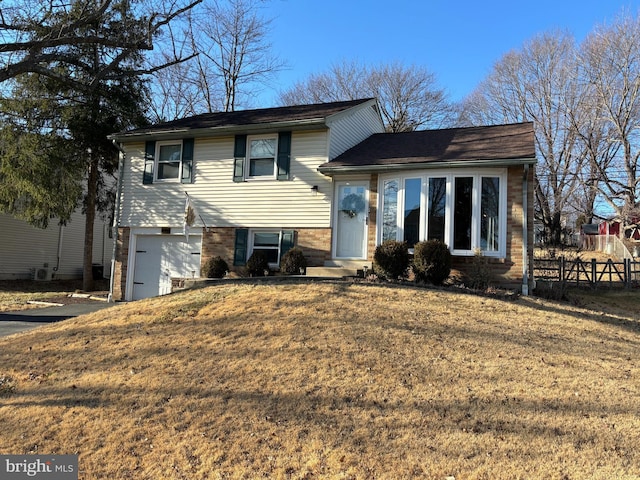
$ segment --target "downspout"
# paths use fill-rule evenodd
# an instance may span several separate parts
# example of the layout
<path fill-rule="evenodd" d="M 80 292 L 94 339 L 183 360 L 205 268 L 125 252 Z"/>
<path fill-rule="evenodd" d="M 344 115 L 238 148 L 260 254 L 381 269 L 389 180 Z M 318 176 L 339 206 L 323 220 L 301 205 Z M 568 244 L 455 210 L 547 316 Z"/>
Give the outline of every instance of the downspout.
<path fill-rule="evenodd" d="M 522 228 L 523 242 L 523 267 L 522 290 L 522 295 L 527 296 L 529 295 L 529 266 L 528 243 L 528 180 L 530 165 L 525 163 L 524 167 L 523 184 L 522 188 L 523 194 L 523 224 Z"/>
<path fill-rule="evenodd" d="M 64 225 L 59 225 L 59 231 L 57 249 L 57 260 L 56 265 L 53 269 L 54 274 L 55 273 L 59 270 L 62 253 L 62 245 L 63 239 Z"/>
<path fill-rule="evenodd" d="M 120 161 L 118 167 L 118 174 L 116 192 L 116 203 L 114 212 L 114 216 L 112 228 L 113 234 L 113 244 L 111 261 L 110 282 L 108 300 L 109 304 L 114 302 L 113 297 L 117 248 L 118 236 L 118 231 L 120 216 L 120 209 L 122 185 L 122 179 L 126 154 L 124 150 L 119 143 L 118 144 L 115 139 L 111 141 L 115 147 L 119 152 Z"/>

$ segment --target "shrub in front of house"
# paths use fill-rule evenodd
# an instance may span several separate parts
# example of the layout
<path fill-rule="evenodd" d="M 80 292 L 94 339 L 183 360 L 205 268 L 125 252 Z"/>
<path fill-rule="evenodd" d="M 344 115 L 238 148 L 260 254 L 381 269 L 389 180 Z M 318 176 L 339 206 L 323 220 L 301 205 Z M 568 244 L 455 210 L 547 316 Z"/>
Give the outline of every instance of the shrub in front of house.
<path fill-rule="evenodd" d="M 202 274 L 207 278 L 223 278 L 229 271 L 228 265 L 224 259 L 220 256 L 216 256 L 211 258 L 207 260 L 203 266 L 202 270 Z"/>
<path fill-rule="evenodd" d="M 491 278 L 491 270 L 488 263 L 488 259 L 482 253 L 480 249 L 474 249 L 474 256 L 469 275 L 470 279 L 470 286 L 472 289 L 483 290 L 487 290 L 490 284 Z"/>
<path fill-rule="evenodd" d="M 376 274 L 389 280 L 397 280 L 400 278 L 406 278 L 408 268 L 410 263 L 409 258 L 408 245 L 404 242 L 393 240 L 386 240 L 376 248 L 373 260 L 373 269 Z"/>
<path fill-rule="evenodd" d="M 256 249 L 251 255 L 247 261 L 246 266 L 247 273 L 251 277 L 255 277 L 268 276 L 270 272 L 268 261 L 266 254 L 262 251 Z"/>
<path fill-rule="evenodd" d="M 307 267 L 307 263 L 302 251 L 300 248 L 294 247 L 286 252 L 282 257 L 280 265 L 280 272 L 288 274 L 294 274 L 298 275 L 303 273 Z"/>
<path fill-rule="evenodd" d="M 452 261 L 451 254 L 447 245 L 439 240 L 430 240 L 417 243 L 414 247 L 414 258 L 412 266 L 416 282 L 428 282 L 436 285 L 440 285 L 450 276 Z"/>

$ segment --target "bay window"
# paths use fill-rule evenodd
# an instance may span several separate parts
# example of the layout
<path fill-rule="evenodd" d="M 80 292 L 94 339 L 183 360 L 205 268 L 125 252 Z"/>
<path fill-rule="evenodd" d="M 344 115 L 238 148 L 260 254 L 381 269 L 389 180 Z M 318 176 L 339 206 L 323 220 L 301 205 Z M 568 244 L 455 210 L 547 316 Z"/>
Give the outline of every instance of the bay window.
<path fill-rule="evenodd" d="M 494 252 L 499 250 L 500 218 L 500 177 L 482 177 L 480 229 L 480 244 L 481 250 Z"/>
<path fill-rule="evenodd" d="M 428 208 L 427 229 L 427 240 L 434 240 L 445 241 L 445 225 L 446 203 L 446 186 L 447 182 L 445 177 L 433 177 L 428 179 L 427 208 Z"/>
<path fill-rule="evenodd" d="M 464 171 L 434 172 L 400 175 L 390 177 L 382 176 L 380 180 L 380 224 L 379 242 L 390 240 L 406 241 L 410 249 L 421 240 L 438 240 L 447 244 L 455 255 L 473 255 L 477 248 L 485 255 L 498 257 L 506 254 L 506 172 L 502 169 L 494 169 L 481 173 Z"/>
<path fill-rule="evenodd" d="M 397 216 L 398 194 L 399 188 L 397 179 L 390 179 L 383 182 L 382 208 L 382 241 L 389 240 L 396 240 L 398 230 L 397 223 Z"/>
<path fill-rule="evenodd" d="M 421 196 L 422 178 L 407 178 L 404 182 L 404 204 L 403 239 L 411 249 L 419 241 L 420 235 L 421 201 Z"/>
<path fill-rule="evenodd" d="M 453 237 L 453 250 L 472 250 L 472 238 L 473 200 L 473 177 L 456 177 L 454 180 L 454 190 Z"/>

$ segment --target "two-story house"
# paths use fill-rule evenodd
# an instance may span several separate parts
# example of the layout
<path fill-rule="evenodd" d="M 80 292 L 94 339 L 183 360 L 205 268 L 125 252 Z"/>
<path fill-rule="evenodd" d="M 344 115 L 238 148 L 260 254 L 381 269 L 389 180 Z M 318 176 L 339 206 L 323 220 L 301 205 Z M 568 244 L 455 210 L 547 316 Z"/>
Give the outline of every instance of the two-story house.
<path fill-rule="evenodd" d="M 112 135 L 122 150 L 117 221 L 118 243 L 113 282 L 113 299 L 132 300 L 170 292 L 172 277 L 199 277 L 201 262 L 218 254 L 239 271 L 254 250 L 263 250 L 276 268 L 282 255 L 294 245 L 302 249 L 309 265 L 360 268 L 370 264 L 376 245 L 387 239 L 406 240 L 411 246 L 420 240 L 438 238 L 449 245 L 458 268 L 464 269 L 478 248 L 488 257 L 498 283 L 527 292 L 530 270 L 532 234 L 534 141 L 532 123 L 427 131 L 396 134 L 385 133 L 376 99 L 359 100 L 199 115 Z M 185 204 L 188 197 L 196 213 L 196 225 L 185 235 Z"/>

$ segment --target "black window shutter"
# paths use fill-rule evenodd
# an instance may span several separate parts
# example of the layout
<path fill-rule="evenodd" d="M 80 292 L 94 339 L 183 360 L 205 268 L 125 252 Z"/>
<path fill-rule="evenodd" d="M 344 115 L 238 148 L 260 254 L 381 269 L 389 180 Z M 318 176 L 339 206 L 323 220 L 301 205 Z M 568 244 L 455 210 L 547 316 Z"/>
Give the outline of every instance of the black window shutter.
<path fill-rule="evenodd" d="M 290 250 L 294 247 L 294 230 L 286 230 L 282 232 L 281 240 L 280 253 L 281 257 Z"/>
<path fill-rule="evenodd" d="M 182 174 L 181 183 L 193 183 L 193 167 L 194 145 L 194 138 L 184 139 L 182 147 Z"/>
<path fill-rule="evenodd" d="M 233 265 L 238 266 L 245 265 L 247 260 L 248 240 L 248 229 L 236 229 L 235 234 L 236 232 L 234 251 L 234 256 Z"/>
<path fill-rule="evenodd" d="M 280 132 L 278 139 L 277 168 L 277 180 L 290 180 L 290 165 L 291 143 L 291 132 Z"/>
<path fill-rule="evenodd" d="M 247 135 L 235 135 L 234 156 L 234 163 L 233 182 L 244 182 L 244 167 L 246 155 L 247 139 Z"/>
<path fill-rule="evenodd" d="M 154 171 L 155 141 L 147 141 L 145 147 L 145 154 L 144 161 L 145 159 L 143 179 L 143 184 L 153 184 Z"/>

